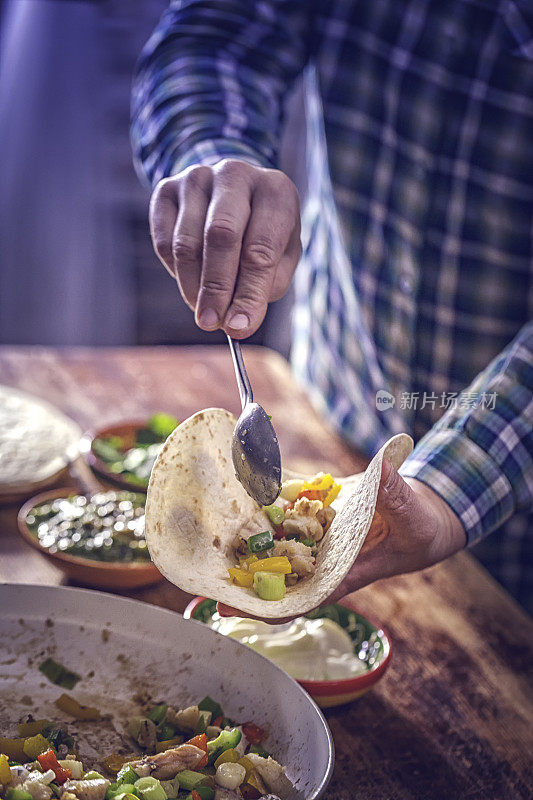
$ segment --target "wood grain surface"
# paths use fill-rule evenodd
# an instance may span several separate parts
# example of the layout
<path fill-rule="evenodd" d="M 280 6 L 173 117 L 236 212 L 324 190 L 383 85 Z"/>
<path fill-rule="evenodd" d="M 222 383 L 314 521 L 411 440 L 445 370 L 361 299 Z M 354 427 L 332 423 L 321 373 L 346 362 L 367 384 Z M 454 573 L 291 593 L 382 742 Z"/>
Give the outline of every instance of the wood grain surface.
<path fill-rule="evenodd" d="M 335 740 L 337 766 L 326 796 L 332 800 L 510 800 L 533 797 L 533 680 L 533 622 L 466 552 L 420 573 L 383 580 L 350 597 L 355 608 L 384 623 L 393 637 L 393 660 L 387 675 L 374 689 L 353 704 L 324 712 Z M 158 409 L 183 418 L 205 406 L 220 406 L 239 412 L 239 401 L 228 350 L 218 347 L 107 349 L 60 349 L 0 347 L 0 382 L 33 393 L 54 403 L 88 429 L 127 419 L 137 419 Z M 296 386 L 285 362 L 271 351 L 247 347 L 244 354 L 256 398 L 272 415 L 286 466 L 307 471 L 328 468 L 339 476 L 361 470 L 365 462 L 330 431 Z M 0 509 L 0 581 L 59 585 L 66 582 L 61 573 L 21 539 L 16 530 L 16 506 Z M 190 598 L 167 582 L 124 594 L 181 612 Z"/>

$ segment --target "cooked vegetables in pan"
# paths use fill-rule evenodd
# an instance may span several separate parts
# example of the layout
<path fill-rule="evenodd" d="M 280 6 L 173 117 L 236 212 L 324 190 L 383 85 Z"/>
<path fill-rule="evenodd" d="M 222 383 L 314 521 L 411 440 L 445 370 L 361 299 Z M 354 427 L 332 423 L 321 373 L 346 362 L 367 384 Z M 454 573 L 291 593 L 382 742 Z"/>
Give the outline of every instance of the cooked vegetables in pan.
<path fill-rule="evenodd" d="M 54 731 L 66 728 L 43 720 L 21 722 L 19 733 L 32 733 L 17 739 L 0 738 L 0 799 L 5 800 L 152 800 L 237 800 L 241 798 L 273 800 L 287 797 L 294 787 L 285 775 L 285 770 L 262 746 L 266 731 L 250 720 L 239 724 L 225 716 L 220 705 L 208 696 L 195 705 L 180 709 L 162 702 L 150 708 L 146 714 L 132 717 L 127 730 L 138 751 L 129 755 L 111 754 L 103 758 L 97 770 L 84 763 L 76 756 L 73 740 L 64 732 L 64 739 L 58 746 L 48 737 Z M 99 711 L 84 717 L 79 716 L 78 709 L 88 708 L 72 698 L 56 705 L 77 718 L 101 725 Z"/>

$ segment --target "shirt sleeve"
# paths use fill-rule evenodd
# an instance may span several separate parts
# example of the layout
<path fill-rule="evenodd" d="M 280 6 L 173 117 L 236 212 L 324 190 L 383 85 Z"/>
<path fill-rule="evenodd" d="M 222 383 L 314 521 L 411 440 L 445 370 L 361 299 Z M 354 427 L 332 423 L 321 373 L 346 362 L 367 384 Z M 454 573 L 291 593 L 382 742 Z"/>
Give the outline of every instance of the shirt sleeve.
<path fill-rule="evenodd" d="M 533 512 L 533 322 L 529 322 L 507 348 L 488 366 L 460 396 L 456 408 L 450 408 L 418 444 L 400 470 L 402 475 L 416 478 L 427 484 L 447 502 L 459 517 L 465 527 L 468 543 L 473 544 L 497 528 L 514 513 L 520 511 Z"/>
<path fill-rule="evenodd" d="M 238 156 L 261 166 L 276 166 L 283 97 L 292 82 L 308 61 L 311 49 L 309 17 L 312 4 L 304 0 L 181 0 L 171 3 L 140 56 L 133 79 L 131 136 L 137 170 L 154 185 L 162 178 L 178 172 L 193 163 L 213 163 L 223 157 Z"/>

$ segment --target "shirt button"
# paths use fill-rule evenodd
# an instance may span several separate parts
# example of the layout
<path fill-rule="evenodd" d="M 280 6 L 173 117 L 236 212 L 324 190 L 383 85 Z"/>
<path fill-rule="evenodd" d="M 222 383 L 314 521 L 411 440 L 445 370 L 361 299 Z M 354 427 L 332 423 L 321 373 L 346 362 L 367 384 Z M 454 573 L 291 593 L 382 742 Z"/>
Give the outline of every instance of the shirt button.
<path fill-rule="evenodd" d="M 401 291 L 405 294 L 411 294 L 413 290 L 414 286 L 413 275 L 404 272 L 399 275 L 399 286 Z"/>

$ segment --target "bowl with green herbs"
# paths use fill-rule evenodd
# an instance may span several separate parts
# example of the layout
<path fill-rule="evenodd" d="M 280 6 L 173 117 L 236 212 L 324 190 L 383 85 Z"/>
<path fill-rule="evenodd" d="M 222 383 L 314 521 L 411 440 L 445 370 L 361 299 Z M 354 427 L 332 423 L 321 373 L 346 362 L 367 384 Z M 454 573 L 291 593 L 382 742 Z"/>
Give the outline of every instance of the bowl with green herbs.
<path fill-rule="evenodd" d="M 150 558 L 144 534 L 144 514 L 145 494 L 122 490 L 102 489 L 91 494 L 80 494 L 78 489 L 66 487 L 41 493 L 28 500 L 18 513 L 18 529 L 25 541 L 43 554 L 71 579 L 86 586 L 110 589 L 123 589 L 140 588 L 160 581 L 164 578 Z"/>
<path fill-rule="evenodd" d="M 82 440 L 81 448 L 93 470 L 108 481 L 124 488 L 139 492 L 146 492 L 152 468 L 159 452 L 166 439 L 179 424 L 179 420 L 172 415 L 158 411 L 144 421 L 128 421 L 114 424 L 85 435 Z"/>

